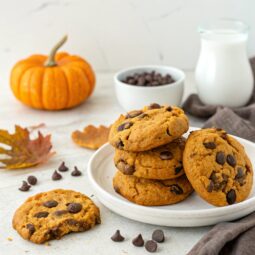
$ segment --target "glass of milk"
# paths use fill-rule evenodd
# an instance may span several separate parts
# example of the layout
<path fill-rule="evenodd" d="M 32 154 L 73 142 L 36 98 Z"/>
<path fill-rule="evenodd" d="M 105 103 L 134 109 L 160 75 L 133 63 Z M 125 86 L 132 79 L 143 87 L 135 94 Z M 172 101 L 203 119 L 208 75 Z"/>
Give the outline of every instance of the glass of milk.
<path fill-rule="evenodd" d="M 198 28 L 201 38 L 201 49 L 195 73 L 195 77 L 199 96 L 202 102 L 206 104 L 227 106 L 232 107 L 239 107 L 245 105 L 249 100 L 251 96 L 253 88 L 253 77 L 251 68 L 247 54 L 247 50 L 248 26 L 240 21 L 232 20 L 221 20 L 212 24 Z"/>

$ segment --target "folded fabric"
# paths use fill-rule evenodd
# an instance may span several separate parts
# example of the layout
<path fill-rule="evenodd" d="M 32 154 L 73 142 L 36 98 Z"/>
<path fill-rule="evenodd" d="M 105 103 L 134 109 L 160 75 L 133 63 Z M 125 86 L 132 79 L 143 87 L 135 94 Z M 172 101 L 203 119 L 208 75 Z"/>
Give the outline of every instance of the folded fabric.
<path fill-rule="evenodd" d="M 229 108 L 218 105 L 207 105 L 202 103 L 197 94 L 193 94 L 189 96 L 183 105 L 183 109 L 188 113 L 197 117 L 204 118 L 208 118 L 205 122 L 204 127 L 216 127 L 225 129 L 228 133 L 239 136 L 252 141 L 255 142 L 255 88 L 252 96 L 247 106 L 242 107 L 238 108 Z M 254 76 L 255 76 L 255 58 L 253 58 L 250 60 Z"/>
<path fill-rule="evenodd" d="M 227 222 L 221 223 L 212 228 L 191 250 L 187 255 L 249 255 L 255 255 L 255 212 L 239 220 L 232 222 Z"/>

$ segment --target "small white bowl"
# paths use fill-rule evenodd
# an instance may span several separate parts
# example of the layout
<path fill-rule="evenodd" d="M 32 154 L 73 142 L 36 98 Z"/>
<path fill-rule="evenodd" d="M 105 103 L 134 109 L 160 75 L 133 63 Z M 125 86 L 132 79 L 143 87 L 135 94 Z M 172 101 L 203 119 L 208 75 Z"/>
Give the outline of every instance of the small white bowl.
<path fill-rule="evenodd" d="M 146 105 L 153 103 L 157 103 L 163 105 L 167 104 L 170 105 L 180 106 L 182 99 L 184 90 L 184 86 L 185 76 L 184 72 L 179 69 L 173 67 L 165 66 L 150 65 L 148 66 L 139 66 L 126 69 L 120 71 L 114 76 L 115 90 L 117 98 L 121 106 L 127 111 L 141 108 Z M 146 72 L 150 72 L 154 71 L 163 75 L 170 74 L 175 81 L 174 83 L 163 85 L 149 87 L 132 85 L 122 82 L 126 77 L 138 73 Z"/>

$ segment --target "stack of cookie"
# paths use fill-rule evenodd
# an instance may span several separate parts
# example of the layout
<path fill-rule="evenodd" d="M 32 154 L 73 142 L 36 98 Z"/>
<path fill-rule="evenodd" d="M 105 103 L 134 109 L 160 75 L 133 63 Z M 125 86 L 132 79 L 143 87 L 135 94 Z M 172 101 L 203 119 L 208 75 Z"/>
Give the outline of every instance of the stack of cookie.
<path fill-rule="evenodd" d="M 112 126 L 109 138 L 111 145 L 115 147 L 115 154 L 114 161 L 115 165 L 118 170 L 115 175 L 113 181 L 114 190 L 127 199 L 135 203 L 148 206 L 167 205 L 177 203 L 185 199 L 192 193 L 193 189 L 185 175 L 182 164 L 182 160 L 185 143 L 185 139 L 181 136 L 188 130 L 189 126 L 187 117 L 179 107 L 162 106 L 155 104 L 143 108 L 142 110 L 129 112 L 126 116 L 122 115 L 117 120 Z"/>

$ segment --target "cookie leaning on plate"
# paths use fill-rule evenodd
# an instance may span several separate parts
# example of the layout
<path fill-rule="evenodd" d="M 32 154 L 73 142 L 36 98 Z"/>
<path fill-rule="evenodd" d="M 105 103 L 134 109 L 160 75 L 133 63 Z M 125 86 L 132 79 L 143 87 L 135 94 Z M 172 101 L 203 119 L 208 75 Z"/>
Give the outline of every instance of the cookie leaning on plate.
<path fill-rule="evenodd" d="M 182 159 L 185 142 L 185 138 L 181 137 L 167 144 L 151 150 L 142 152 L 130 152 L 122 150 L 116 149 L 114 158 L 115 166 L 123 173 L 127 175 L 133 175 L 137 177 L 151 179 L 157 179 L 159 180 L 176 178 L 184 174 L 182 163 Z"/>
<path fill-rule="evenodd" d="M 237 141 L 223 130 L 219 129 L 202 129 L 191 133 L 187 140 L 183 156 L 183 163 L 185 172 L 195 191 L 204 199 L 209 203 L 218 206 L 223 206 L 240 202 L 246 199 L 251 191 L 253 180 L 253 171 L 251 163 L 245 152 L 244 147 Z"/>
<path fill-rule="evenodd" d="M 149 206 L 153 206 L 168 205 L 177 203 L 185 199 L 192 193 L 193 189 L 185 175 L 175 179 L 165 180 L 159 181 L 140 178 L 133 176 L 124 175 L 118 170 L 113 179 L 113 186 L 115 191 L 130 201 L 142 205 Z"/>
<path fill-rule="evenodd" d="M 17 210 L 13 218 L 13 227 L 23 238 L 39 244 L 52 239 L 60 239 L 62 236 L 71 232 L 80 232 L 85 231 L 100 223 L 100 212 L 96 205 L 86 196 L 78 192 L 67 190 L 56 189 L 48 192 L 40 193 L 27 199 Z"/>
<path fill-rule="evenodd" d="M 111 145 L 119 149 L 130 151 L 144 151 L 152 149 L 171 142 L 172 141 L 179 137 L 188 130 L 189 125 L 187 116 L 184 114 L 183 110 L 177 107 L 163 106 L 156 104 L 151 105 L 142 109 L 143 110 L 129 112 L 126 116 L 122 115 L 117 120 L 112 126 L 110 131 L 109 140 Z"/>

